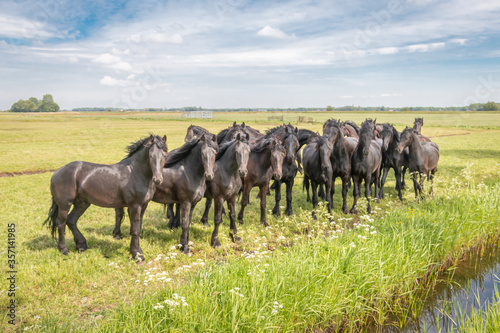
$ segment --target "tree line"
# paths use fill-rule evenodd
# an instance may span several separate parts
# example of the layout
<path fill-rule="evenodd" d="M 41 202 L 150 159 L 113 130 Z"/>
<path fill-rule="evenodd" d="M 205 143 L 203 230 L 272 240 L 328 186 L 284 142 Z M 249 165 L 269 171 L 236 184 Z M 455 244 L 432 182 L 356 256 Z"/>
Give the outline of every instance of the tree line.
<path fill-rule="evenodd" d="M 12 105 L 10 111 L 15 112 L 57 112 L 60 108 L 58 104 L 54 102 L 52 94 L 45 94 L 41 100 L 39 100 L 35 97 L 31 97 L 25 101 L 21 99 Z"/>

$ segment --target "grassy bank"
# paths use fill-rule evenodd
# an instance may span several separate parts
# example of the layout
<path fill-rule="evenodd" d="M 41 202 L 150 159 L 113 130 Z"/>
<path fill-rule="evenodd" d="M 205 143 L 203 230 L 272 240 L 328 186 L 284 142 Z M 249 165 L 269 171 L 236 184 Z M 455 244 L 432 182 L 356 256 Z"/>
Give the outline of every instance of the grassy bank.
<path fill-rule="evenodd" d="M 228 236 L 227 223 L 221 226 L 221 250 L 214 250 L 208 245 L 212 229 L 199 224 L 203 202 L 196 208 L 190 233 L 193 257 L 182 256 L 176 248 L 181 232 L 167 230 L 163 209 L 160 205 L 151 204 L 144 217 L 143 237 L 140 242 L 148 262 L 137 266 L 128 256 L 129 236 L 120 241 L 112 239 L 114 215 L 112 210 L 92 206 L 80 220 L 79 226 L 88 241 L 89 250 L 80 254 L 74 252 L 75 245 L 68 232 L 69 257 L 60 256 L 47 230 L 41 227 L 50 206 L 49 184 L 51 173 L 0 178 L 1 222 L 16 224 L 17 260 L 17 326 L 7 325 L 6 306 L 9 299 L 5 285 L 1 285 L 0 298 L 3 314 L 1 325 L 5 329 L 52 331 L 56 330 L 147 331 L 154 328 L 175 331 L 301 331 L 308 329 L 344 328 L 348 330 L 368 322 L 387 323 L 397 314 L 396 325 L 419 312 L 421 289 L 431 285 L 429 269 L 450 258 L 455 258 L 464 247 L 486 241 L 500 230 L 499 215 L 500 127 L 492 121 L 493 130 L 474 125 L 471 119 L 456 126 L 442 127 L 437 118 L 451 115 L 435 115 L 435 123 L 423 128 L 423 133 L 432 136 L 441 148 L 440 168 L 436 179 L 435 198 L 416 204 L 411 187 L 405 192 L 403 204 L 396 200 L 392 175 L 387 187 L 388 196 L 378 204 L 373 216 L 345 216 L 338 211 L 340 205 L 339 190 L 335 196 L 334 224 L 328 223 L 323 206 L 318 221 L 310 219 L 310 203 L 306 203 L 300 174 L 294 188 L 294 217 L 284 218 L 267 217 L 272 227 L 263 229 L 258 221 L 258 205 L 253 192 L 244 226 L 238 226 L 242 244 L 232 244 Z M 65 116 L 52 120 L 62 124 L 51 126 L 48 119 L 26 121 L 15 118 L 10 125 L 21 133 L 12 134 L 13 142 L 0 148 L 12 159 L 1 170 L 22 171 L 46 162 L 44 168 L 58 167 L 70 160 L 81 159 L 102 163 L 115 162 L 123 157 L 125 145 L 149 132 L 168 133 L 170 150 L 181 145 L 189 122 L 176 120 L 136 118 L 100 115 L 96 118 Z M 215 119 L 197 124 L 216 131 L 228 126 L 228 120 Z M 265 129 L 277 125 L 263 118 L 251 126 Z M 2 121 L 0 134 L 7 141 L 9 126 Z M 410 123 L 417 114 L 406 114 L 404 121 Z M 0 237 L 7 241 L 7 229 L 2 227 Z M 6 245 L 0 246 L 0 255 L 6 257 Z M 128 235 L 127 220 L 122 227 L 122 234 Z M 319 130 L 321 125 L 314 124 L 303 127 Z M 87 148 L 72 153 L 73 145 Z M 353 117 L 381 116 L 354 113 Z M 22 152 L 31 149 L 35 152 L 16 155 L 19 148 Z M 268 196 L 268 210 L 274 203 L 273 198 Z M 351 119 L 351 114 L 343 114 L 342 119 Z M 53 136 L 59 148 L 52 146 Z M 353 204 L 349 193 L 348 204 Z"/>

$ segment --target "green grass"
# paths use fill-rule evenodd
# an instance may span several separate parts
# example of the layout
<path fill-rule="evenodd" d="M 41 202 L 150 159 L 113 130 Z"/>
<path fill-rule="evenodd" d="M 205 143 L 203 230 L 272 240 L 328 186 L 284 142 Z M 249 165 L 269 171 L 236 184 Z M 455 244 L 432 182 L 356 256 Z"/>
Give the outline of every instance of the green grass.
<path fill-rule="evenodd" d="M 89 250 L 80 254 L 74 252 L 75 245 L 68 230 L 67 243 L 71 253 L 65 257 L 59 253 L 47 230 L 41 227 L 50 206 L 50 173 L 0 178 L 0 218 L 3 224 L 15 223 L 18 268 L 16 301 L 19 331 L 26 328 L 43 330 L 147 331 L 160 328 L 167 331 L 297 331 L 342 327 L 348 330 L 369 322 L 386 323 L 396 314 L 398 326 L 420 311 L 422 289 L 433 283 L 432 279 L 420 284 L 444 261 L 455 258 L 468 246 L 472 246 L 499 232 L 500 114 L 481 113 L 466 119 L 459 114 L 425 114 L 424 134 L 431 136 L 440 145 L 441 159 L 436 180 L 435 197 L 416 204 L 411 187 L 405 192 L 403 205 L 397 201 L 392 172 L 386 187 L 387 197 L 379 203 L 371 221 L 363 217 L 363 204 L 359 217 L 341 215 L 339 192 L 335 195 L 334 225 L 327 222 L 324 207 L 317 222 L 309 218 L 311 206 L 302 191 L 302 175 L 297 177 L 294 189 L 294 217 L 267 218 L 272 227 L 265 229 L 260 226 L 256 190 L 252 195 L 243 226 L 237 226 L 243 243 L 234 245 L 229 239 L 227 221 L 221 226 L 220 237 L 222 248 L 216 251 L 208 245 L 212 230 L 199 224 L 203 202 L 196 207 L 190 232 L 193 256 L 188 258 L 175 250 L 181 232 L 168 230 L 161 205 L 151 204 L 145 215 L 141 246 L 148 262 L 138 266 L 129 256 L 128 220 L 122 225 L 123 241 L 114 240 L 112 234 L 114 215 L 112 210 L 92 206 L 79 221 L 79 226 L 88 241 Z M 55 169 L 72 160 L 79 159 L 103 163 L 113 163 L 123 158 L 125 146 L 150 132 L 168 135 L 169 150 L 182 145 L 186 129 L 192 122 L 217 132 L 237 120 L 245 120 L 252 126 L 263 129 L 278 125 L 260 114 L 220 114 L 212 121 L 183 121 L 171 119 L 169 114 L 99 114 L 44 116 L 0 115 L 0 137 L 6 144 L 0 147 L 2 159 L 0 172 Z M 330 116 L 359 120 L 370 116 L 410 125 L 419 114 L 393 114 L 337 113 Z M 187 305 L 154 310 L 156 303 L 173 299 L 174 293 L 186 298 Z M 0 300 L 3 312 L 8 301 L 5 285 L 1 283 Z M 12 329 L 4 315 L 0 324 L 3 328 Z M 456 116 L 460 119 L 454 125 L 443 121 Z M 319 122 L 304 127 L 320 131 Z M 1 228 L 0 239 L 7 240 L 6 228 Z M 268 196 L 268 209 L 272 209 L 275 200 Z M 1 246 L 0 256 L 6 258 L 6 246 Z M 368 231 L 353 224 L 369 224 Z M 318 113 L 314 118 L 329 117 L 327 113 Z M 489 124 L 484 124 L 484 116 L 492 116 Z M 353 204 L 350 192 L 347 204 Z"/>

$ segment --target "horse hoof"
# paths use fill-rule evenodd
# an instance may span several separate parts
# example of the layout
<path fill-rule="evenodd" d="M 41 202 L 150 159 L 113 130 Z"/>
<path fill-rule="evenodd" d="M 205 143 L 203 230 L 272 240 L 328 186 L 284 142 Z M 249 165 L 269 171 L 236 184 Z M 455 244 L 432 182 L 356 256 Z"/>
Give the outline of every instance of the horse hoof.
<path fill-rule="evenodd" d="M 357 214 L 358 213 L 357 209 L 351 209 L 350 212 L 352 214 Z"/>
<path fill-rule="evenodd" d="M 229 235 L 231 239 L 234 243 L 239 243 L 241 242 L 241 238 L 239 236 L 232 234 L 234 233 L 229 233 Z"/>
<path fill-rule="evenodd" d="M 212 247 L 214 247 L 216 249 L 220 249 L 221 247 L 220 241 L 217 239 L 216 239 L 212 241 Z"/>
<path fill-rule="evenodd" d="M 114 238 L 117 240 L 121 240 L 122 238 L 122 236 L 120 235 L 114 235 Z"/>
<path fill-rule="evenodd" d="M 208 222 L 204 222 L 203 225 L 206 227 L 210 227 L 209 223 Z"/>
<path fill-rule="evenodd" d="M 77 249 L 79 250 L 78 251 L 81 253 L 86 251 L 88 249 L 85 247 L 81 247 Z"/>
<path fill-rule="evenodd" d="M 290 210 L 286 210 L 285 213 L 288 217 L 289 216 L 293 215 L 293 211 L 291 208 Z"/>
<path fill-rule="evenodd" d="M 266 221 L 261 222 L 263 223 L 263 226 L 267 228 L 269 225 Z"/>
<path fill-rule="evenodd" d="M 66 256 L 69 254 L 68 250 L 66 249 L 67 250 L 62 250 L 61 253 Z"/>

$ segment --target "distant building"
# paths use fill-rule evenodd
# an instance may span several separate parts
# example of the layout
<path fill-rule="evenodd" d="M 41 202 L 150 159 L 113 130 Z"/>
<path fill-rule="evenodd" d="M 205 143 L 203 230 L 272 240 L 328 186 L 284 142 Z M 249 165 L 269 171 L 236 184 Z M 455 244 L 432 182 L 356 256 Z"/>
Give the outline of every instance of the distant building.
<path fill-rule="evenodd" d="M 195 118 L 212 119 L 213 117 L 213 111 L 183 111 L 182 114 L 182 118 Z"/>

